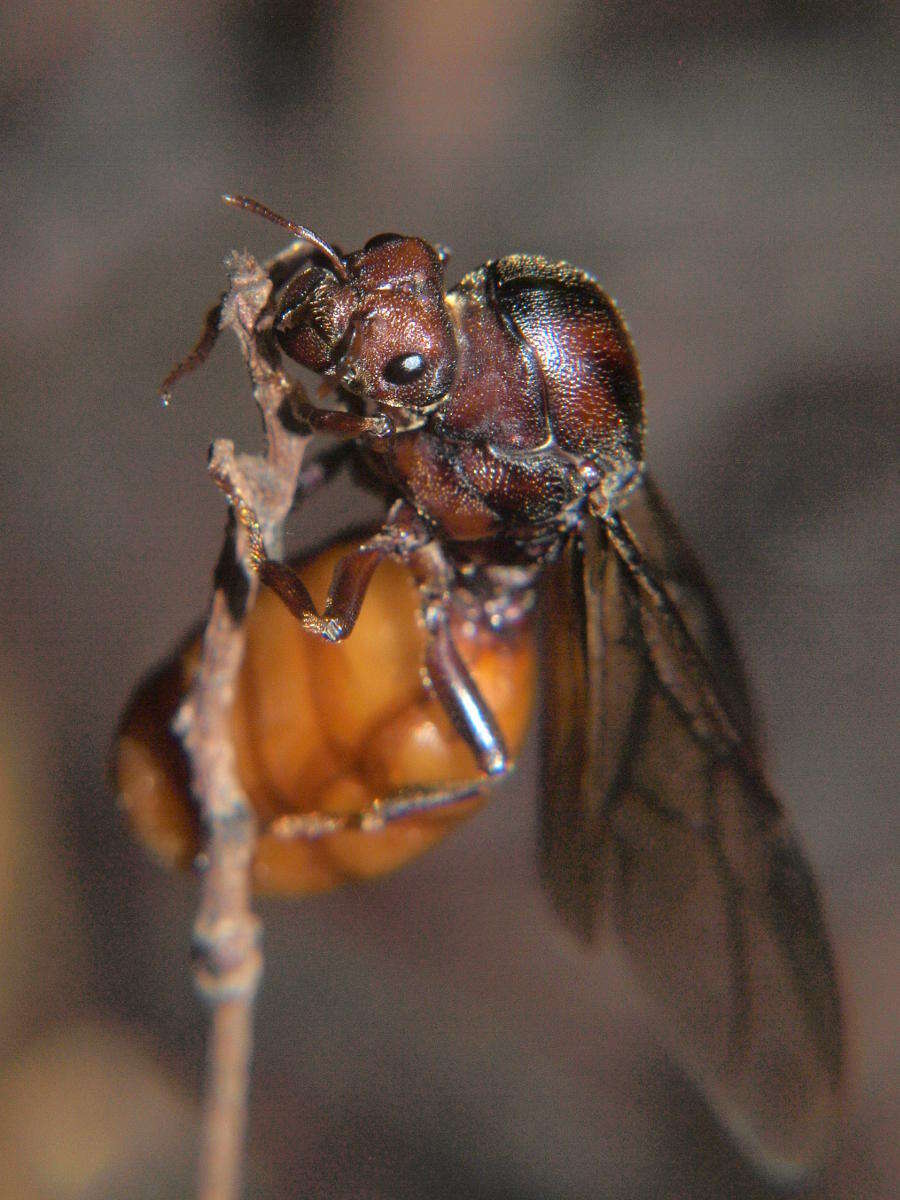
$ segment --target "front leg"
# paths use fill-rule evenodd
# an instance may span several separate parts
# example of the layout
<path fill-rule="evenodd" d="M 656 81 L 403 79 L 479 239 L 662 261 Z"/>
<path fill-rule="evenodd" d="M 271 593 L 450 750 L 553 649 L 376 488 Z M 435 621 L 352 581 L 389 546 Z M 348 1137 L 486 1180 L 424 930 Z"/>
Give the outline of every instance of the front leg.
<path fill-rule="evenodd" d="M 372 416 L 366 416 L 344 410 L 321 408 L 311 403 L 300 387 L 292 387 L 287 394 L 280 413 L 282 421 L 288 429 L 300 433 L 313 432 L 330 434 L 335 437 L 383 440 L 392 437 L 395 431 L 394 422 L 385 414 L 380 413 Z"/>
<path fill-rule="evenodd" d="M 202 330 L 196 343 L 186 356 L 175 364 L 161 384 L 158 393 L 166 406 L 170 403 L 172 388 L 186 375 L 193 372 L 207 361 L 218 338 L 223 305 L 228 293 L 223 293 L 206 314 Z M 262 268 L 268 276 L 276 292 L 314 253 L 307 242 L 294 242 L 265 263 Z M 271 324 L 271 302 L 267 300 L 267 305 L 260 314 L 257 330 L 261 329 L 264 317 L 268 314 L 268 323 Z"/>

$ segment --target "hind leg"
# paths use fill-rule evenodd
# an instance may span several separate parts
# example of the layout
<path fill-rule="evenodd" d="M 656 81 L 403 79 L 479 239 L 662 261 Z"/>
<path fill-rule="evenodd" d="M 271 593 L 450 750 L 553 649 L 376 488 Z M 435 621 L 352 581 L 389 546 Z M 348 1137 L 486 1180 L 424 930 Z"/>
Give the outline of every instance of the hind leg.
<path fill-rule="evenodd" d="M 435 612 L 429 604 L 425 612 L 426 638 L 425 664 L 431 687 L 450 717 L 454 726 L 469 748 L 482 774 L 470 780 L 401 790 L 356 811 L 339 814 L 316 812 L 285 815 L 277 819 L 269 831 L 284 839 L 300 838 L 313 840 L 343 831 L 377 832 L 393 821 L 446 808 L 471 797 L 489 783 L 493 784 L 507 777 L 512 768 L 503 738 L 493 714 L 456 649 L 449 631 L 446 611 L 438 605 Z"/>

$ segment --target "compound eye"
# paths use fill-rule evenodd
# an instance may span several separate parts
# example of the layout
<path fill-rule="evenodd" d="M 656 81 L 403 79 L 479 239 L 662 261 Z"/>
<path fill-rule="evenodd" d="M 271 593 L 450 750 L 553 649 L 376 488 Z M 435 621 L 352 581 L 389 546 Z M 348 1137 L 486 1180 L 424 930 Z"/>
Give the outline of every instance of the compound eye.
<path fill-rule="evenodd" d="M 399 355 L 391 359 L 384 367 L 382 373 L 385 380 L 394 385 L 404 385 L 415 381 L 425 372 L 427 364 L 423 356 L 417 353 L 409 353 Z"/>

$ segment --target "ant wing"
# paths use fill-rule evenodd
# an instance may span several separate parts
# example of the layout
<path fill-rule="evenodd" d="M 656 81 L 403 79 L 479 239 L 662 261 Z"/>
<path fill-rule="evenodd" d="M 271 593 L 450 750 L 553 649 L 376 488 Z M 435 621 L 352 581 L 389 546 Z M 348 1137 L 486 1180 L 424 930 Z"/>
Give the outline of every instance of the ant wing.
<path fill-rule="evenodd" d="M 602 917 L 632 966 L 679 1057 L 708 1094 L 721 1118 L 764 1172 L 788 1182 L 800 1178 L 820 1157 L 838 1109 L 842 1066 L 842 1024 L 832 958 L 815 882 L 781 809 L 762 775 L 743 674 L 720 613 L 696 562 L 652 484 L 646 478 L 608 519 L 591 519 L 570 540 L 547 578 L 544 667 L 546 707 L 542 770 L 541 859 L 544 878 L 556 910 L 586 939 Z"/>

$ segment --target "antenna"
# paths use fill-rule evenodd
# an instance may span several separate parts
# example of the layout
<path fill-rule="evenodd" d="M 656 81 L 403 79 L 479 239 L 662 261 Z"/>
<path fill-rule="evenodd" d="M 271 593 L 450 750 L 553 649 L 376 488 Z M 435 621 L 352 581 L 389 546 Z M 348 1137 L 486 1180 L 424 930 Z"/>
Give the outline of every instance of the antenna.
<path fill-rule="evenodd" d="M 346 268 L 339 254 L 326 242 L 308 228 L 286 219 L 255 199 L 241 195 L 225 195 L 221 197 L 226 204 L 250 211 L 294 233 L 299 239 L 307 242 L 319 249 L 332 265 L 340 280 L 346 283 L 348 279 Z"/>

